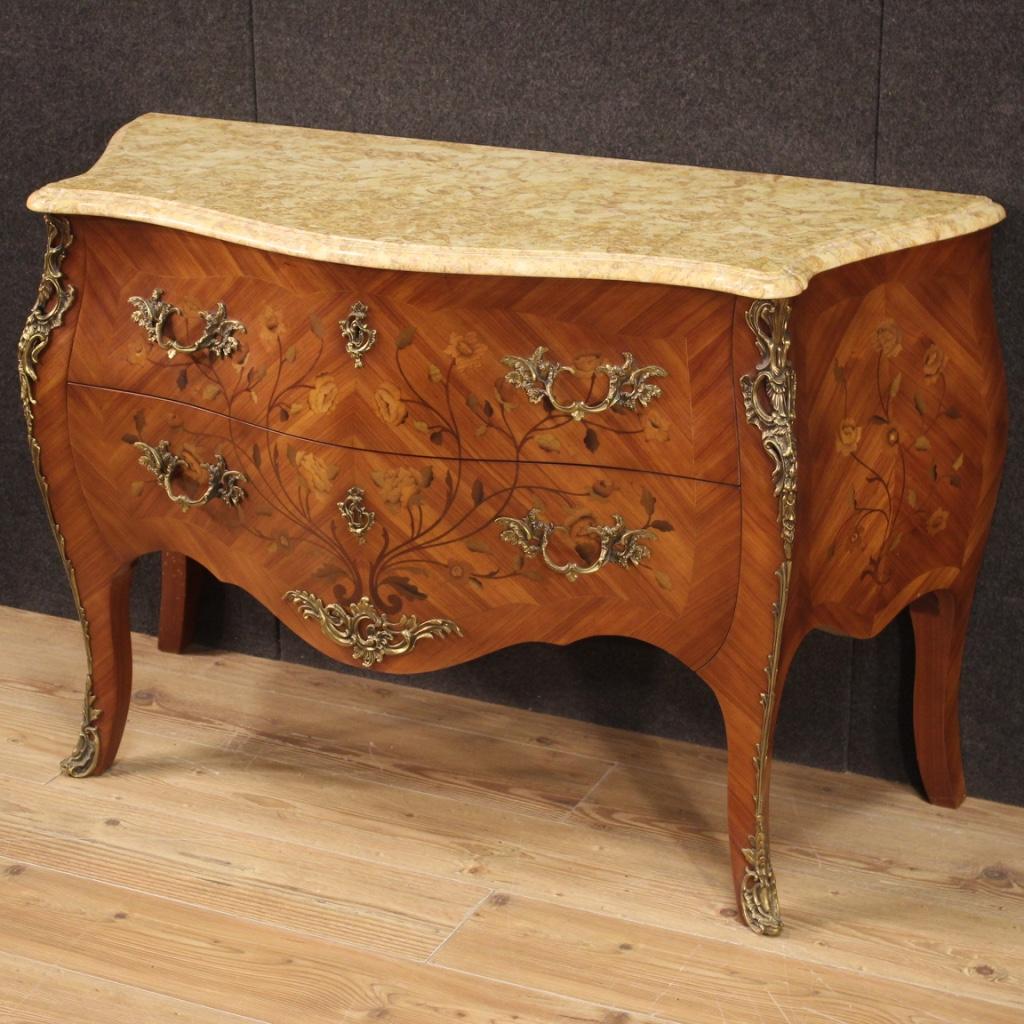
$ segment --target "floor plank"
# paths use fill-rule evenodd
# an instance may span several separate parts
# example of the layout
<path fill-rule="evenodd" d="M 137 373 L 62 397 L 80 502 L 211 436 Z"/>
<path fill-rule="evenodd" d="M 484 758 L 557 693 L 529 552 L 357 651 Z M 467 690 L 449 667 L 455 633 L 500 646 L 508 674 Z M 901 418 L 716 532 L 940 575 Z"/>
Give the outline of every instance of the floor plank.
<path fill-rule="evenodd" d="M 491 890 L 486 887 L 410 872 L 271 837 L 241 832 L 158 811 L 109 803 L 92 793 L 83 801 L 80 786 L 76 793 L 56 787 L 29 787 L 10 781 L 0 792 L 0 855 L 10 858 L 204 906 L 241 918 L 268 923 L 371 950 L 425 960 Z"/>
<path fill-rule="evenodd" d="M 138 988 L 118 984 L 58 967 L 0 953 L 0 1024 L 111 1024 L 267 1024 L 252 1018 L 215 1010 Z"/>
<path fill-rule="evenodd" d="M 733 950 L 674 931 L 660 929 L 499 893 L 489 897 L 438 955 L 437 962 L 472 974 L 510 979 L 522 985 L 599 1001 L 613 995 L 628 1010 L 696 1024 L 726 1021 L 732 1024 L 815 1024 L 830 1018 L 848 1024 L 916 1024 L 923 1019 L 959 1024 L 1009 1024 L 1018 1011 L 965 996 L 941 994 L 916 987 L 808 964 L 759 949 Z"/>
<path fill-rule="evenodd" d="M 122 1000 L 162 999 L 151 1014 L 158 1022 L 194 1005 L 201 1024 L 239 1013 L 272 1024 L 300 1020 L 494 1021 L 703 1022 L 846 1022 L 1011 1021 L 1024 1015 L 1023 809 L 970 800 L 957 812 L 931 807 L 906 786 L 778 764 L 773 781 L 774 852 L 788 929 L 779 941 L 759 940 L 736 923 L 728 877 L 722 753 L 422 691 L 236 655 L 175 656 L 158 653 L 151 638 L 135 637 L 137 690 L 119 763 L 101 778 L 74 781 L 55 774 L 78 729 L 83 665 L 77 624 L 0 608 L 0 815 L 1 971 L 15 963 L 17 979 L 0 983 L 0 1020 L 49 1021 L 62 1002 L 26 999 L 41 978 L 72 1007 L 100 1005 L 103 992 Z M 296 975 L 311 983 L 310 995 L 293 1000 Z M 139 956 L 151 942 L 158 960 Z"/>
<path fill-rule="evenodd" d="M 280 1024 L 337 1024 L 348 1021 L 385 1019 L 398 1024 L 486 1024 L 514 1020 L 523 1024 L 608 1024 L 615 1009 L 383 957 L 166 900 L 40 868 L 0 859 L 0 907 L 5 925 L 0 931 L 0 949 L 117 983 L 146 989 L 213 1008 Z"/>

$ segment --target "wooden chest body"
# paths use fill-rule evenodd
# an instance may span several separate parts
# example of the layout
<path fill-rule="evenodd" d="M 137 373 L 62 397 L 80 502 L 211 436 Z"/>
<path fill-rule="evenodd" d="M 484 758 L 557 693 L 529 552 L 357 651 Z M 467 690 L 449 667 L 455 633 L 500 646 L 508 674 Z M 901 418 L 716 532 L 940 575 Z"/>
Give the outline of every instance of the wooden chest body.
<path fill-rule="evenodd" d="M 963 796 L 956 711 L 959 662 L 975 578 L 998 486 L 1006 430 L 1004 383 L 991 306 L 987 229 L 870 257 L 820 272 L 797 297 L 765 298 L 655 281 L 372 268 L 272 251 L 167 226 L 78 213 L 52 218 L 43 285 L 20 346 L 22 393 L 36 467 L 83 620 L 91 666 L 82 736 L 65 769 L 76 776 L 100 772 L 112 762 L 126 717 L 131 675 L 126 606 L 128 567 L 141 554 L 158 549 L 203 563 L 219 578 L 244 587 L 305 640 L 338 659 L 399 673 L 438 669 L 526 640 L 565 644 L 590 635 L 628 635 L 658 645 L 702 675 L 720 699 L 729 745 L 729 831 L 738 904 L 753 930 L 773 935 L 781 925 L 769 850 L 767 796 L 772 735 L 787 667 L 804 634 L 815 627 L 870 637 L 909 604 L 919 641 L 915 721 L 922 774 L 932 800 L 955 805 Z M 191 602 L 169 575 L 164 596 L 172 618 Z"/>

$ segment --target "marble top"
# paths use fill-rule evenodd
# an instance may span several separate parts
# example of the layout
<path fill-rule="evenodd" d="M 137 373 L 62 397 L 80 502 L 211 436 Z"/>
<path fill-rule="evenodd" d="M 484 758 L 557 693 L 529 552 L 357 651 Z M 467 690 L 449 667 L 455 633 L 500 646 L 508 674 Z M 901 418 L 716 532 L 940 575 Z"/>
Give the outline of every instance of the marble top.
<path fill-rule="evenodd" d="M 759 299 L 797 295 L 817 272 L 869 257 L 982 229 L 1004 219 L 1004 209 L 985 197 L 793 177 L 147 113 L 118 130 L 95 167 L 81 175 L 48 185 L 29 196 L 28 207 L 38 212 L 106 216 L 163 225 L 285 254 L 370 267 L 440 272 L 629 280 L 701 287 Z"/>

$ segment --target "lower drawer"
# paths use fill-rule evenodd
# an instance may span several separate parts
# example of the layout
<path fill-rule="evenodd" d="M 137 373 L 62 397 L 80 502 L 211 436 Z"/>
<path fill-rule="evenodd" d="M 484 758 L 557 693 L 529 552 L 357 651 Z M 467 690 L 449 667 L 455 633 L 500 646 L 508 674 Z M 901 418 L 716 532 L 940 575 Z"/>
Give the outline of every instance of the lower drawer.
<path fill-rule="evenodd" d="M 708 659 L 723 641 L 731 620 L 739 570 L 739 490 L 731 486 L 623 470 L 387 455 L 307 442 L 178 403 L 87 386 L 69 385 L 69 415 L 78 472 L 93 515 L 115 549 L 127 559 L 151 550 L 176 550 L 200 561 L 220 578 L 248 590 L 301 636 L 329 654 L 396 672 L 422 671 L 460 662 L 524 640 L 563 643 L 596 634 L 626 635 L 656 643 L 695 668 Z"/>

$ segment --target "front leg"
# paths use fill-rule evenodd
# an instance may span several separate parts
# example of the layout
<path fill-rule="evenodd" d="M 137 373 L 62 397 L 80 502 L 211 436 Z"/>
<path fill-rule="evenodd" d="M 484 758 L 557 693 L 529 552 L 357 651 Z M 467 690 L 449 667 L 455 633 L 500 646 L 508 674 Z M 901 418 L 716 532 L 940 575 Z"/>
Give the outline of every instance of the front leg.
<path fill-rule="evenodd" d="M 82 724 L 75 750 L 60 766 L 67 775 L 81 777 L 102 772 L 114 760 L 127 714 L 131 682 L 131 659 L 128 608 L 131 558 L 113 553 L 90 515 L 77 477 L 67 421 L 67 370 L 78 311 L 73 288 L 65 278 L 65 268 L 71 277 L 83 267 L 73 252 L 63 267 L 73 239 L 70 223 L 62 217 L 45 217 L 48 236 L 41 282 L 18 346 L 18 366 L 21 397 L 31 459 L 56 546 L 68 578 L 84 636 L 87 667 Z"/>
<path fill-rule="evenodd" d="M 741 567 L 732 626 L 723 647 L 698 672 L 715 692 L 723 713 L 728 743 L 728 814 L 731 862 L 738 906 L 747 925 L 758 934 L 777 935 L 783 928 L 770 853 L 768 798 L 772 744 L 782 686 L 790 660 L 806 629 L 791 614 L 796 516 L 797 457 L 795 431 L 796 376 L 789 359 L 788 300 L 756 300 L 745 309 L 738 307 L 734 335 L 734 361 L 750 367 L 752 346 L 758 357 L 751 371 L 740 376 L 738 406 L 753 429 L 740 432 L 743 519 L 741 535 Z"/>
<path fill-rule="evenodd" d="M 85 642 L 87 667 L 83 715 L 80 733 L 72 754 L 61 762 L 61 772 L 75 778 L 103 773 L 115 759 L 126 721 L 131 695 L 132 664 L 129 613 L 128 609 L 131 579 L 131 565 L 122 565 L 109 577 L 91 581 L 91 589 L 79 596 L 79 610 Z"/>

